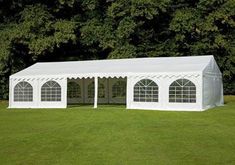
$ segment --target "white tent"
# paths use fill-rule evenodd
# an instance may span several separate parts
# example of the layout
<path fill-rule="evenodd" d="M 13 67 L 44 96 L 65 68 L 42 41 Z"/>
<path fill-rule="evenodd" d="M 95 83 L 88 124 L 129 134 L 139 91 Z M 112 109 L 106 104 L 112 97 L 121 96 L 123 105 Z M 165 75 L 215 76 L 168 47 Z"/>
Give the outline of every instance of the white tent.
<path fill-rule="evenodd" d="M 68 104 L 80 104 L 93 103 L 95 109 L 98 103 L 104 104 L 115 103 L 125 103 L 127 109 L 140 109 L 163 110 L 176 110 L 201 111 L 216 106 L 223 105 L 223 91 L 222 76 L 220 71 L 213 56 L 207 56 L 170 57 L 142 58 L 106 60 L 78 61 L 64 62 L 39 62 L 21 71 L 10 76 L 9 93 L 9 108 L 66 108 Z"/>

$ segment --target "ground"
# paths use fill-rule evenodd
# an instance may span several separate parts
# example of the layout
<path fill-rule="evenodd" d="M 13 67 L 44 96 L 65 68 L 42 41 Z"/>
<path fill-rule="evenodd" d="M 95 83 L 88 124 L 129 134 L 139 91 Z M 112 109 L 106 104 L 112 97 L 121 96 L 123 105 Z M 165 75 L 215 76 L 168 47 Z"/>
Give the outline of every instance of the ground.
<path fill-rule="evenodd" d="M 26 110 L 28 109 L 14 110 L 6 109 L 8 102 L 0 101 L 0 164 L 5 165 L 50 165 L 54 164 L 65 165 L 73 164 L 80 165 L 151 165 L 196 164 L 200 165 L 229 164 L 235 164 L 235 96 L 225 96 L 226 105 L 202 112 L 177 112 L 155 111 L 133 110 L 127 110 L 122 106 L 101 106 L 95 110 L 90 106 L 72 107 L 65 109 L 56 109 Z"/>

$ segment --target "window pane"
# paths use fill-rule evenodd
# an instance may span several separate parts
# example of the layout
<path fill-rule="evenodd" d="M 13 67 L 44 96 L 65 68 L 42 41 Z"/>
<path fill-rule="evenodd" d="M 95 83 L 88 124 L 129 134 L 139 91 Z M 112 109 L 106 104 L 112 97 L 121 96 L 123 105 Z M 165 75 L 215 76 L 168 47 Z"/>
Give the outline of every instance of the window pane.
<path fill-rule="evenodd" d="M 57 82 L 53 81 L 49 81 L 44 84 L 43 85 L 41 89 L 41 101 L 61 101 L 61 88 L 59 84 Z"/>
<path fill-rule="evenodd" d="M 158 85 L 153 81 L 149 79 L 145 79 L 141 80 L 135 84 L 134 89 L 134 101 L 139 102 L 158 102 Z"/>
<path fill-rule="evenodd" d="M 23 82 L 19 82 L 14 88 L 14 101 L 17 102 L 32 102 L 33 100 L 33 89 L 31 85 L 27 82 L 25 81 L 21 81 Z"/>
<path fill-rule="evenodd" d="M 195 84 L 194 84 L 190 81 L 186 79 L 178 79 L 171 84 L 169 88 L 169 102 L 176 102 L 180 103 L 182 102 L 187 103 L 195 103 L 196 101 L 196 88 Z M 174 94 L 175 92 L 175 96 Z"/>

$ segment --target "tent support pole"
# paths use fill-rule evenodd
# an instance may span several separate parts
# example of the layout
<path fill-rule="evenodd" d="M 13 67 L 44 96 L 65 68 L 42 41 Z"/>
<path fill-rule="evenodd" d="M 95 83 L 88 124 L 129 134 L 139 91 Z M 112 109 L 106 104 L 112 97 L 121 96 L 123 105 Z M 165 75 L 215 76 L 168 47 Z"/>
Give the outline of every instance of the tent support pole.
<path fill-rule="evenodd" d="M 95 87 L 94 92 L 95 90 L 94 97 L 94 108 L 97 108 L 98 96 L 98 77 L 94 77 L 94 89 Z"/>

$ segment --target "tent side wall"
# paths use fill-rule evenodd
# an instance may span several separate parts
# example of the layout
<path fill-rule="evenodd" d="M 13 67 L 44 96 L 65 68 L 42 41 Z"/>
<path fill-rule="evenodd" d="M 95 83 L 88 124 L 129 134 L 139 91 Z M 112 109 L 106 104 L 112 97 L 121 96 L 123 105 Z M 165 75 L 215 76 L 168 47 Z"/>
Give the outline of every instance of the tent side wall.
<path fill-rule="evenodd" d="M 208 109 L 216 106 L 220 106 L 223 105 L 224 102 L 223 97 L 223 84 L 222 75 L 218 67 L 213 57 L 207 67 L 203 70 L 203 109 Z"/>
<path fill-rule="evenodd" d="M 38 92 L 39 94 L 38 99 L 39 97 L 38 103 L 38 107 L 41 108 L 66 108 L 67 106 L 67 78 L 62 78 L 60 79 L 55 79 L 57 80 L 49 79 L 48 81 L 48 79 L 40 81 L 39 82 L 39 86 L 38 86 L 39 88 L 38 89 L 40 92 Z M 61 88 L 61 100 L 59 101 L 41 101 L 41 97 L 42 97 L 41 95 L 41 89 L 43 85 L 44 84 L 49 81 L 53 81 L 57 82 L 60 86 Z"/>
<path fill-rule="evenodd" d="M 185 76 L 179 75 L 171 76 L 167 75 L 158 77 L 159 76 L 147 76 L 143 77 L 137 76 L 131 76 L 127 77 L 127 98 L 126 96 L 127 102 L 127 109 L 137 109 L 158 110 L 168 110 L 189 111 L 199 111 L 203 110 L 202 105 L 202 75 L 197 73 L 193 74 L 197 76 L 193 76 L 192 74 L 184 75 Z M 172 83 L 177 80 L 183 78 L 184 78 L 194 83 L 196 87 L 196 102 L 194 103 L 184 103 L 186 102 L 179 103 L 175 103 L 169 102 L 169 88 Z M 144 79 L 149 79 L 155 82 L 158 86 L 158 102 L 138 102 L 134 101 L 134 87 L 136 83 Z"/>
<path fill-rule="evenodd" d="M 23 78 L 10 78 L 10 82 L 9 99 L 9 108 L 66 108 L 67 106 L 67 79 L 65 78 L 56 79 L 36 78 L 27 78 L 21 77 Z M 41 93 L 41 89 L 44 84 L 50 81 L 54 81 L 58 83 L 61 88 L 61 97 L 59 101 L 42 101 Z M 24 91 L 24 94 L 20 93 L 22 89 L 17 90 L 16 91 L 15 86 L 23 82 L 27 82 L 25 83 L 31 84 L 30 85 L 32 89 L 32 100 L 26 100 L 22 99 L 29 96 L 29 89 L 28 91 Z M 22 96 L 18 97 L 22 100 L 17 100 L 15 94 L 16 96 L 17 94 Z"/>
<path fill-rule="evenodd" d="M 38 82 L 35 78 L 34 80 L 30 79 L 26 81 L 25 80 L 23 81 L 20 79 L 18 79 L 10 78 L 10 82 L 9 99 L 9 108 L 33 108 L 37 107 L 37 103 L 38 103 L 37 99 L 38 95 Z M 16 97 L 15 95 L 20 91 L 15 91 L 16 85 L 22 82 L 26 82 L 30 84 L 33 90 L 32 101 L 16 101 L 15 98 Z"/>

